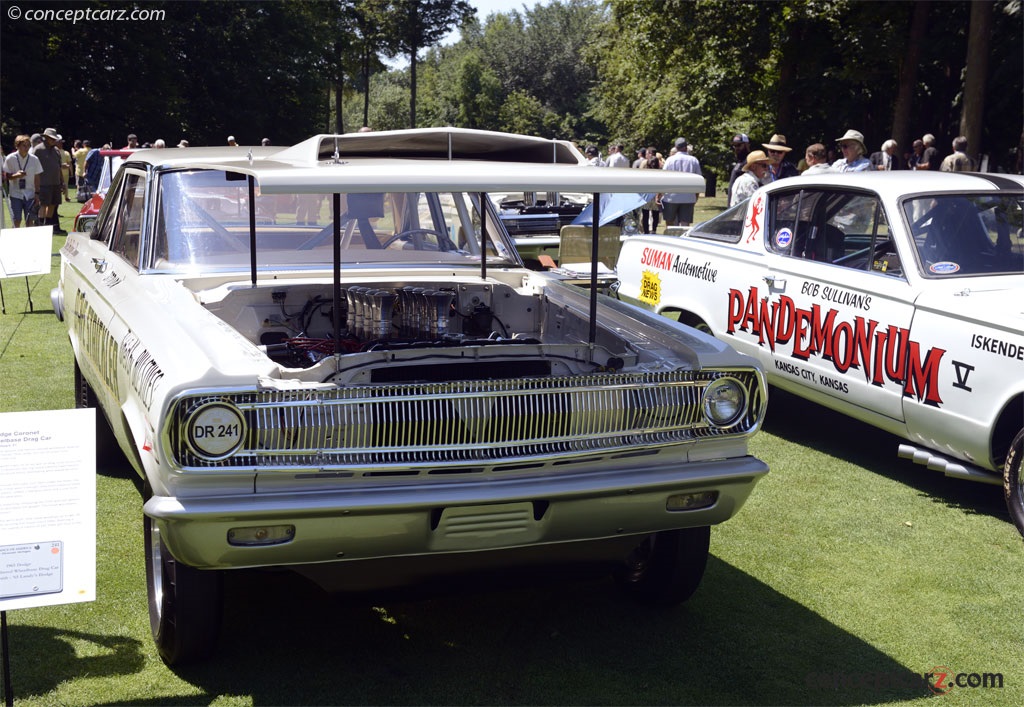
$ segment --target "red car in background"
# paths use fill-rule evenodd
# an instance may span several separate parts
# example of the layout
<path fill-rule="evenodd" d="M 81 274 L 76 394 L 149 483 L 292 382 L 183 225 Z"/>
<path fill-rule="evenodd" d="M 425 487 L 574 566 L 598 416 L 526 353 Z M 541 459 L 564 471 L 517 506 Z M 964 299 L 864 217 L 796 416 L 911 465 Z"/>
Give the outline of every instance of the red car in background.
<path fill-rule="evenodd" d="M 134 151 L 130 150 L 106 150 L 100 149 L 99 154 L 103 164 L 98 183 L 89 199 L 85 202 L 75 218 L 73 230 L 77 232 L 86 232 L 91 224 L 96 221 L 106 193 L 110 186 L 113 177 L 122 163 Z"/>

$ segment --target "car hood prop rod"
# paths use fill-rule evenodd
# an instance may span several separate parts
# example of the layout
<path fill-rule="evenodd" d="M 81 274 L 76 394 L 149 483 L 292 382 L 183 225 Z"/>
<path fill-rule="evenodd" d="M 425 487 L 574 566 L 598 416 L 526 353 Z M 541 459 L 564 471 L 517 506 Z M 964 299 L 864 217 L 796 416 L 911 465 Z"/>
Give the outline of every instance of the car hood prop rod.
<path fill-rule="evenodd" d="M 252 175 L 247 175 L 248 193 L 249 236 L 250 254 L 251 280 L 252 287 L 256 288 L 257 282 L 256 230 L 255 180 Z"/>

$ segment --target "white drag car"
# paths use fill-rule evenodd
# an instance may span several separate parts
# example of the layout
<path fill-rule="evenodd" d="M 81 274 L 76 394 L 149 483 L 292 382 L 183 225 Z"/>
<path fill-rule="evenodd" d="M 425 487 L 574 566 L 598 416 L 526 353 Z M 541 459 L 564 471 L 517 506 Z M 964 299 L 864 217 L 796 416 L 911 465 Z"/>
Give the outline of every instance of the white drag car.
<path fill-rule="evenodd" d="M 208 655 L 219 629 L 222 571 L 250 567 L 291 567 L 332 590 L 389 586 L 464 570 L 583 560 L 598 561 L 616 574 L 626 593 L 655 604 L 684 601 L 702 581 L 711 527 L 735 515 L 768 467 L 748 453 L 748 441 L 763 421 L 767 387 L 759 364 L 710 336 L 524 266 L 487 193 L 496 191 L 577 192 L 700 191 L 701 178 L 657 171 L 592 169 L 568 142 L 451 128 L 315 137 L 289 148 L 200 148 L 135 152 L 119 170 L 91 233 L 72 233 L 62 249 L 60 286 L 51 294 L 74 347 L 78 405 L 100 408 L 114 439 L 143 480 L 148 595 L 153 634 L 164 661 L 176 664 Z"/>
<path fill-rule="evenodd" d="M 1011 519 L 1024 535 L 1024 481 L 1021 464 L 1024 435 L 1024 240 L 1022 236 L 1023 177 L 1001 175 L 906 172 L 831 175 L 785 179 L 759 189 L 751 198 L 678 237 L 642 236 L 625 239 L 618 261 L 619 293 L 712 334 L 764 363 L 770 383 L 903 437 L 897 454 L 952 476 L 1003 485 Z"/>

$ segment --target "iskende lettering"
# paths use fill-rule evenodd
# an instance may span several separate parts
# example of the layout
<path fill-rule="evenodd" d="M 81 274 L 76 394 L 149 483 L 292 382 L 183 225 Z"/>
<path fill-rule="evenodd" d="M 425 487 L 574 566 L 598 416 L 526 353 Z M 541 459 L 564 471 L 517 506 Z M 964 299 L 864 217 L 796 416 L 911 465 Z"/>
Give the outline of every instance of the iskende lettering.
<path fill-rule="evenodd" d="M 773 353 L 779 345 L 790 344 L 792 358 L 805 361 L 816 355 L 830 362 L 838 373 L 845 374 L 851 369 L 862 369 L 867 383 L 883 387 L 887 380 L 902 386 L 902 395 L 938 408 L 943 402 L 939 393 L 938 373 L 945 349 L 934 347 L 924 351 L 920 343 L 911 339 L 909 329 L 892 325 L 882 326 L 878 321 L 859 316 L 850 321 L 839 320 L 839 309 L 824 310 L 818 303 L 807 309 L 798 307 L 792 298 L 784 295 L 773 300 L 768 297 L 760 297 L 757 286 L 751 286 L 746 294 L 736 289 L 729 289 L 726 334 L 735 335 L 737 330 L 747 332 L 757 337 L 759 346 L 767 345 Z"/>
<path fill-rule="evenodd" d="M 1024 361 L 1024 346 L 994 338 L 977 334 L 973 334 L 971 340 L 971 347 L 977 349 L 1009 358 Z"/>

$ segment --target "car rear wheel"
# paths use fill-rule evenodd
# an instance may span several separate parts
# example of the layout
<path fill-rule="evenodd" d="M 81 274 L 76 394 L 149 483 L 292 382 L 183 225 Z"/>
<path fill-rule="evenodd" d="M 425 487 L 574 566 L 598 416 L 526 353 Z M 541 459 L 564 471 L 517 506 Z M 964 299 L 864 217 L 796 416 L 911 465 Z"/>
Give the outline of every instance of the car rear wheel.
<path fill-rule="evenodd" d="M 96 412 L 95 432 L 96 440 L 96 451 L 97 463 L 103 460 L 118 450 L 116 439 L 108 421 L 103 411 L 100 407 L 98 399 L 94 391 L 86 380 L 76 360 L 74 366 L 75 408 L 94 408 Z"/>
<path fill-rule="evenodd" d="M 657 606 L 670 606 L 684 602 L 692 596 L 701 582 L 706 566 L 710 542 L 710 527 L 704 527 L 664 531 L 650 535 L 632 552 L 617 575 L 619 585 L 626 595 L 640 603 Z"/>
<path fill-rule="evenodd" d="M 1024 472 L 1022 468 L 1024 464 L 1024 428 L 1015 437 L 1008 452 L 1004 466 L 1004 494 L 1008 510 L 1012 521 L 1020 533 L 1024 537 Z"/>
<path fill-rule="evenodd" d="M 201 570 L 179 563 L 168 551 L 162 540 L 156 523 L 146 515 L 144 523 L 147 591 L 152 634 L 159 653 L 164 662 L 169 665 L 180 665 L 207 659 L 214 651 L 220 630 L 222 598 L 222 572 L 213 570 Z"/>

